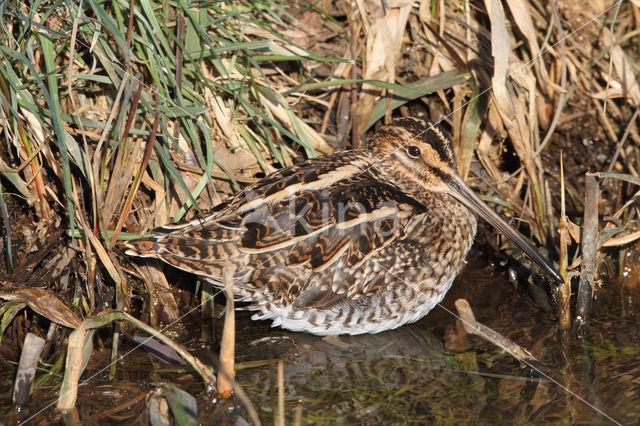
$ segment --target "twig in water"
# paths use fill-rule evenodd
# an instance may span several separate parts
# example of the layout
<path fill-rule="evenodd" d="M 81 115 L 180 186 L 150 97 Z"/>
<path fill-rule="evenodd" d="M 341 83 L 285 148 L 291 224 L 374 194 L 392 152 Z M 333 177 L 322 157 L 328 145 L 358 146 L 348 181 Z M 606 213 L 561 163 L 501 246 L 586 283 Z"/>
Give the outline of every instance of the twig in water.
<path fill-rule="evenodd" d="M 488 327 L 476 321 L 475 317 L 468 302 L 464 299 L 458 299 L 455 303 L 456 308 L 463 324 L 464 329 L 467 333 L 477 335 L 487 340 L 502 349 L 521 362 L 526 361 L 538 361 L 535 357 L 525 349 Z"/>

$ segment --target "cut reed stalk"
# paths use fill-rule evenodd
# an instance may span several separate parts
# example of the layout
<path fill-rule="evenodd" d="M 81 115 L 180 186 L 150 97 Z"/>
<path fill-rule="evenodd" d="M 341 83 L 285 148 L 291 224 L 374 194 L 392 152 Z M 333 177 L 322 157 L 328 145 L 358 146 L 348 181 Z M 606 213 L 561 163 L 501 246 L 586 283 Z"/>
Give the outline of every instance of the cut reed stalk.
<path fill-rule="evenodd" d="M 598 251 L 598 213 L 599 185 L 597 180 L 597 176 L 591 173 L 587 173 L 585 179 L 585 194 L 584 223 L 582 237 L 582 258 L 580 278 L 577 300 L 576 326 L 579 331 L 588 326 L 591 312 L 593 288 L 595 283 L 597 251 Z"/>
<path fill-rule="evenodd" d="M 563 158 L 561 153 L 560 162 L 561 206 L 560 222 L 558 230 L 560 237 L 560 261 L 559 259 L 560 274 L 564 280 L 557 288 L 557 297 L 558 321 L 560 330 L 564 332 L 569 329 L 571 323 L 570 308 L 570 296 L 571 294 L 570 279 L 567 272 L 568 264 L 568 252 L 569 236 L 565 205 L 564 178 L 564 171 Z"/>

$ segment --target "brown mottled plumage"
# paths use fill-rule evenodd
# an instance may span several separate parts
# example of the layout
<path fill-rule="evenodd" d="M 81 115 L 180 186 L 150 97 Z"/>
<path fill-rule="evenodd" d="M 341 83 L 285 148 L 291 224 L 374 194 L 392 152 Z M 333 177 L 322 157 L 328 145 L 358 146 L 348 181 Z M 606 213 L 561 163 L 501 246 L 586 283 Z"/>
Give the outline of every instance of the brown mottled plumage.
<path fill-rule="evenodd" d="M 374 333 L 415 321 L 425 315 L 443 298 L 463 264 L 476 232 L 475 211 L 510 237 L 550 274 L 557 278 L 558 274 L 531 246 L 483 203 L 457 175 L 455 157 L 450 139 L 434 124 L 417 119 L 403 118 L 381 128 L 373 137 L 366 150 L 347 151 L 313 159 L 281 170 L 250 186 L 228 201 L 215 207 L 205 218 L 157 229 L 156 236 L 127 242 L 127 254 L 160 259 L 178 268 L 204 277 L 218 286 L 222 286 L 222 267 L 234 268 L 234 291 L 238 300 L 252 302 L 248 309 L 257 310 L 254 319 L 272 319 L 275 326 L 318 334 L 349 334 Z"/>

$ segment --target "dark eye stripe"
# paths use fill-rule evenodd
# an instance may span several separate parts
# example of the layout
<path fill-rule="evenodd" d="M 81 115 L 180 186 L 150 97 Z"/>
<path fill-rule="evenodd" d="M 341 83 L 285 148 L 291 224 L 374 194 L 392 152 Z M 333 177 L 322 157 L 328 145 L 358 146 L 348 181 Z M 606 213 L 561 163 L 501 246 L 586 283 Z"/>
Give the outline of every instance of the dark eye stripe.
<path fill-rule="evenodd" d="M 437 153 L 441 161 L 455 168 L 455 154 L 449 147 L 450 142 L 446 139 L 450 137 L 443 133 L 440 127 L 429 122 L 408 118 L 397 120 L 397 124 L 405 128 L 412 137 L 431 146 Z"/>
<path fill-rule="evenodd" d="M 427 165 L 427 166 L 431 172 L 437 176 L 441 180 L 445 182 L 449 182 L 451 178 L 450 175 L 443 171 L 439 168 L 431 165 Z"/>
<path fill-rule="evenodd" d="M 447 142 L 441 139 L 442 135 L 433 131 L 434 130 L 429 130 L 421 135 L 419 139 L 424 142 L 428 144 L 437 152 L 440 159 L 442 161 L 453 166 L 455 161 L 454 153 L 449 149 L 448 150 Z"/>
<path fill-rule="evenodd" d="M 443 181 L 446 182 L 450 181 L 450 177 L 448 173 L 441 169 L 441 168 L 431 164 L 424 162 L 423 166 L 429 169 L 429 171 Z M 396 152 L 392 154 L 395 160 L 402 163 L 402 155 Z"/>

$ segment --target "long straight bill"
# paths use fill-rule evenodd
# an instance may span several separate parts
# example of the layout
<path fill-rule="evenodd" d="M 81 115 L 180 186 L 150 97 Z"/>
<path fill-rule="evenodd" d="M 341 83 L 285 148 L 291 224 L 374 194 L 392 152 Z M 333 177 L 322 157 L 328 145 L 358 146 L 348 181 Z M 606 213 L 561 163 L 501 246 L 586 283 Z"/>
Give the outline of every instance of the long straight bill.
<path fill-rule="evenodd" d="M 550 262 L 545 259 L 534 247 L 474 193 L 472 189 L 465 183 L 459 175 L 455 174 L 452 181 L 449 184 L 449 194 L 455 198 L 484 219 L 509 238 L 529 256 L 534 261 L 551 276 L 561 283 L 563 280 L 559 273 Z"/>

